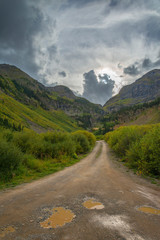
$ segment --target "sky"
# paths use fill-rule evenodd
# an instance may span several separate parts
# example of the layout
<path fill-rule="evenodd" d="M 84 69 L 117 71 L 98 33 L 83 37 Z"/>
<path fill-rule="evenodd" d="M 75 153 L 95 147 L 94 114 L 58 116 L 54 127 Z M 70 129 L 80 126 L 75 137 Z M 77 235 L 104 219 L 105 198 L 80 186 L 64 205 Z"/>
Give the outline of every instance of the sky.
<path fill-rule="evenodd" d="M 111 97 L 117 93 L 125 85 L 133 82 L 151 69 L 160 68 L 160 0 L 53 0 L 0 0 L 0 63 L 7 63 L 18 67 L 45 85 L 52 85 L 59 84 L 67 86 L 82 96 L 95 103 L 104 104 Z"/>

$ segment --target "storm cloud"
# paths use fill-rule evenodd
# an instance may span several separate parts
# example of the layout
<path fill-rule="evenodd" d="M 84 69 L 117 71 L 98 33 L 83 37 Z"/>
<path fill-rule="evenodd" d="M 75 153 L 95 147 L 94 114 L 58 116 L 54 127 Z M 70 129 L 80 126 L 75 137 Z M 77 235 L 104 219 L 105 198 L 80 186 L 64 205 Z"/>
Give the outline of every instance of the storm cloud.
<path fill-rule="evenodd" d="M 149 58 L 145 58 L 143 59 L 142 59 L 123 69 L 123 73 L 128 75 L 135 76 L 139 75 L 139 74 L 144 72 L 145 71 L 149 71 L 155 68 L 156 68 L 160 67 L 160 58 L 158 58 L 154 61 L 153 61 Z"/>
<path fill-rule="evenodd" d="M 98 78 L 96 75 L 93 69 L 87 73 L 84 74 L 84 88 L 83 97 L 94 103 L 99 103 L 102 105 L 104 105 L 108 99 L 112 97 L 114 85 L 116 83 L 112 80 L 110 78 L 107 74 L 102 75 L 98 75 Z"/>
<path fill-rule="evenodd" d="M 123 71 L 124 73 L 129 75 L 134 76 L 138 75 L 139 73 L 138 67 L 134 64 L 129 66 L 123 69 L 125 70 Z"/>
<path fill-rule="evenodd" d="M 65 71 L 61 71 L 60 73 L 59 71 L 59 75 L 63 77 L 66 77 L 67 75 Z"/>
<path fill-rule="evenodd" d="M 82 94 L 85 90 L 84 78 L 83 73 L 89 73 L 92 68 L 98 81 L 95 87 L 102 85 L 101 80 L 98 75 L 102 73 L 110 76 L 115 82 L 114 93 L 119 90 L 121 86 L 128 84 L 136 80 L 140 76 L 149 70 L 160 67 L 160 58 L 157 57 L 160 50 L 160 4 L 159 0 L 77 0 L 41 0 L 37 1 L 31 0 L 0 0 L 0 63 L 8 63 L 17 66 L 38 80 L 47 85 L 57 82 L 70 87 L 73 91 L 78 91 Z M 107 97 L 113 92 L 111 86 Z M 95 98 L 94 101 L 98 102 L 100 98 Z"/>
<path fill-rule="evenodd" d="M 27 4 L 27 1 L 15 0 L 14 1 L 8 0 L 0 0 L 0 61 L 10 63 L 19 66 L 27 71 L 28 71 L 35 76 L 40 66 L 35 63 L 35 55 L 33 43 L 34 36 L 40 31 L 43 19 L 43 15 L 41 13 L 36 7 L 32 7 Z"/>

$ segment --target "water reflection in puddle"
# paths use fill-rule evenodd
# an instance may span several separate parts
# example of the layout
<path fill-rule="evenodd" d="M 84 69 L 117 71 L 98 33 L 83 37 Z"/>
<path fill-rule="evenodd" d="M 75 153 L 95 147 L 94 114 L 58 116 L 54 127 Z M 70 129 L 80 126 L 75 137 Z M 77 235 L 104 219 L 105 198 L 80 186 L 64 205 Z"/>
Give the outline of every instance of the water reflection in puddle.
<path fill-rule="evenodd" d="M 43 222 L 40 223 L 41 227 L 46 228 L 57 228 L 57 227 L 65 225 L 67 223 L 71 222 L 75 216 L 73 212 L 71 210 L 63 208 L 64 207 L 58 207 L 56 208 L 52 209 L 53 213 L 48 219 Z"/>
<path fill-rule="evenodd" d="M 147 213 L 158 215 L 160 215 L 160 210 L 152 207 L 147 207 L 143 206 L 145 207 L 141 207 L 137 209 L 142 212 Z"/>
<path fill-rule="evenodd" d="M 104 207 L 104 205 L 102 203 L 98 202 L 97 203 L 94 199 L 90 199 L 86 201 L 83 203 L 83 206 L 88 209 L 103 209 Z"/>
<path fill-rule="evenodd" d="M 6 234 L 12 233 L 16 231 L 15 230 L 12 226 L 9 226 L 7 227 L 2 230 L 0 230 L 0 237 L 2 237 L 2 238 L 6 236 Z"/>

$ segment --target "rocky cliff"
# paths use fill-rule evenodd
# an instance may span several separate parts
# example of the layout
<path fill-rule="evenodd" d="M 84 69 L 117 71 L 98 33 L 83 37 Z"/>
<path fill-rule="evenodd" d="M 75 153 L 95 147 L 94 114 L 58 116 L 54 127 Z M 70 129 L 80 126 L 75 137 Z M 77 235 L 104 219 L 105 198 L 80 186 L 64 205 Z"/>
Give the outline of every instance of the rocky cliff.
<path fill-rule="evenodd" d="M 149 72 L 133 83 L 122 88 L 119 93 L 108 101 L 106 103 L 104 106 L 105 111 L 111 112 L 120 110 L 121 108 L 131 106 L 137 104 L 148 102 L 153 100 L 160 96 L 160 70 L 156 69 Z"/>

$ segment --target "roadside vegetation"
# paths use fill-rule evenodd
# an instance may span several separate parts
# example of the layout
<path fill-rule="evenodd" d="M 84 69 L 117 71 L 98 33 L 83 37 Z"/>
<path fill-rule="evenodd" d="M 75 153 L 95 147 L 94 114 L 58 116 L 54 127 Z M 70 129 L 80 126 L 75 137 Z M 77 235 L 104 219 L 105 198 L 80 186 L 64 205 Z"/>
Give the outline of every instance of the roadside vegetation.
<path fill-rule="evenodd" d="M 128 167 L 133 169 L 139 174 L 153 177 L 160 178 L 160 124 L 153 125 L 130 126 L 121 127 L 112 132 L 105 134 L 105 140 L 119 157 L 123 160 Z"/>
<path fill-rule="evenodd" d="M 86 131 L 80 130 L 72 133 L 68 133 L 59 131 L 49 132 L 39 134 L 34 132 L 30 130 L 25 129 L 20 132 L 2 128 L 0 128 L 0 189 L 9 186 L 13 186 L 23 182 L 27 182 L 33 179 L 35 179 L 60 170 L 77 162 L 94 147 L 96 141 L 95 136 L 91 133 Z"/>

